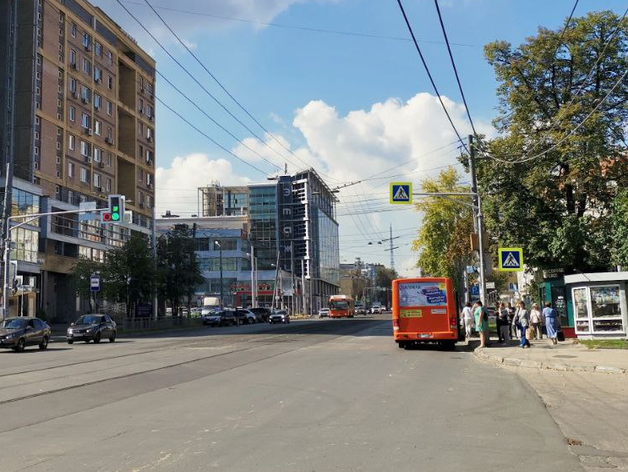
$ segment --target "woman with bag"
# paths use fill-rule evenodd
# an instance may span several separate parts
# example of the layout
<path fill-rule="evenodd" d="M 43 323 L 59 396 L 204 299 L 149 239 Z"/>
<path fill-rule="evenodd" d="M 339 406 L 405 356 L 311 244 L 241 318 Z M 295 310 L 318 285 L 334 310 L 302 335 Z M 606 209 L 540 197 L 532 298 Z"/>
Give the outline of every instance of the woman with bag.
<path fill-rule="evenodd" d="M 488 313 L 483 305 L 481 301 L 477 301 L 474 306 L 474 311 L 475 325 L 480 337 L 480 348 L 484 348 L 486 347 L 489 335 L 488 332 Z"/>
<path fill-rule="evenodd" d="M 530 344 L 526 337 L 526 331 L 528 328 L 530 323 L 529 320 L 529 314 L 525 308 L 525 304 L 522 300 L 518 304 L 518 308 L 515 315 L 514 322 L 517 327 L 520 331 L 520 345 L 522 349 L 526 347 L 530 348 Z"/>
<path fill-rule="evenodd" d="M 541 340 L 542 338 L 542 325 L 543 317 L 538 304 L 534 303 L 532 308 L 530 312 L 530 318 L 531 330 L 532 330 L 530 338 Z"/>

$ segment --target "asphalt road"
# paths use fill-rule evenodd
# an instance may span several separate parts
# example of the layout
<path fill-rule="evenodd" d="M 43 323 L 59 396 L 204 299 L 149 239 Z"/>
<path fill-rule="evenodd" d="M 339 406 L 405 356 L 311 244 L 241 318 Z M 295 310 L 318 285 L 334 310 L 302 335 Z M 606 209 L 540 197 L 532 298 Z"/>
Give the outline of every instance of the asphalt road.
<path fill-rule="evenodd" d="M 514 373 L 477 363 L 468 351 L 447 352 L 434 349 L 401 350 L 392 342 L 389 321 L 371 317 L 348 320 L 315 320 L 284 325 L 261 325 L 227 328 L 208 328 L 192 333 L 154 337 L 121 339 L 113 344 L 52 344 L 46 353 L 32 349 L 22 354 L 0 352 L 0 471 L 90 472 L 95 471 L 308 471 L 500 471 L 508 470 L 561 471 L 582 470 L 578 458 L 569 452 L 566 441 L 535 392 Z"/>

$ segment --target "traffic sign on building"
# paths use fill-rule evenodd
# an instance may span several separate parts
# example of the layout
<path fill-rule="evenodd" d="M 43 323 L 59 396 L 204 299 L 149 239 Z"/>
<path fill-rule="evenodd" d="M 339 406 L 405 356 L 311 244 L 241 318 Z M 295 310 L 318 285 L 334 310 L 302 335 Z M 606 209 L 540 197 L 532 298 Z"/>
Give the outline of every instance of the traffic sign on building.
<path fill-rule="evenodd" d="M 412 204 L 412 182 L 390 182 L 390 204 Z"/>
<path fill-rule="evenodd" d="M 515 272 L 523 270 L 524 261 L 523 260 L 523 248 L 498 248 L 499 271 L 510 271 Z"/>

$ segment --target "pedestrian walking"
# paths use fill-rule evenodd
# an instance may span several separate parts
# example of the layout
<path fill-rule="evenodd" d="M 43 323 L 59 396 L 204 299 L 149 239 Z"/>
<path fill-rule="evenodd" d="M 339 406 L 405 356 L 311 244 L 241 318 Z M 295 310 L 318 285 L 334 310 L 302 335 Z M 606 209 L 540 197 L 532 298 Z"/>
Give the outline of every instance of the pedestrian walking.
<path fill-rule="evenodd" d="M 557 345 L 558 325 L 558 318 L 556 310 L 551 307 L 551 302 L 546 302 L 542 314 L 545 321 L 546 332 L 548 337 L 553 345 Z"/>
<path fill-rule="evenodd" d="M 529 318 L 529 314 L 525 308 L 525 304 L 522 300 L 518 303 L 518 307 L 516 311 L 514 321 L 516 326 L 519 330 L 520 334 L 520 344 L 521 348 L 530 347 L 530 344 L 526 336 L 526 332 L 528 328 L 530 323 Z"/>
<path fill-rule="evenodd" d="M 515 339 L 517 334 L 517 330 L 514 324 L 515 311 L 516 311 L 511 302 L 508 302 L 507 307 L 508 314 L 509 328 L 510 337 L 511 339 Z"/>
<path fill-rule="evenodd" d="M 533 331 L 532 336 L 534 339 L 541 340 L 542 338 L 542 334 L 543 316 L 538 304 L 534 303 L 530 312 L 530 324 Z"/>
<path fill-rule="evenodd" d="M 474 315 L 471 308 L 471 303 L 467 302 L 464 307 L 462 312 L 461 321 L 461 325 L 463 325 L 465 329 L 465 336 L 468 341 L 471 336 L 474 325 Z"/>
<path fill-rule="evenodd" d="M 488 347 L 487 345 L 489 338 L 488 313 L 486 309 L 483 305 L 481 301 L 476 301 L 474 308 L 474 314 L 476 330 L 477 330 L 480 336 L 480 348 Z"/>
<path fill-rule="evenodd" d="M 498 305 L 497 314 L 497 322 L 499 327 L 498 330 L 500 337 L 500 342 L 505 343 L 510 341 L 510 328 L 509 313 L 504 303 L 500 302 Z"/>

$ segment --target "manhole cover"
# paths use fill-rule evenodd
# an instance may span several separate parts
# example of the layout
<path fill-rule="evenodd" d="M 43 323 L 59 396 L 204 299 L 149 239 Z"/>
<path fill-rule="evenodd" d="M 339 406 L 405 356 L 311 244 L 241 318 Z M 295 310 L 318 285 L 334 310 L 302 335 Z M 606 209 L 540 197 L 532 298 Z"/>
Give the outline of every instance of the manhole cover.
<path fill-rule="evenodd" d="M 569 355 L 556 355 L 552 357 L 556 358 L 577 358 L 577 356 Z"/>

